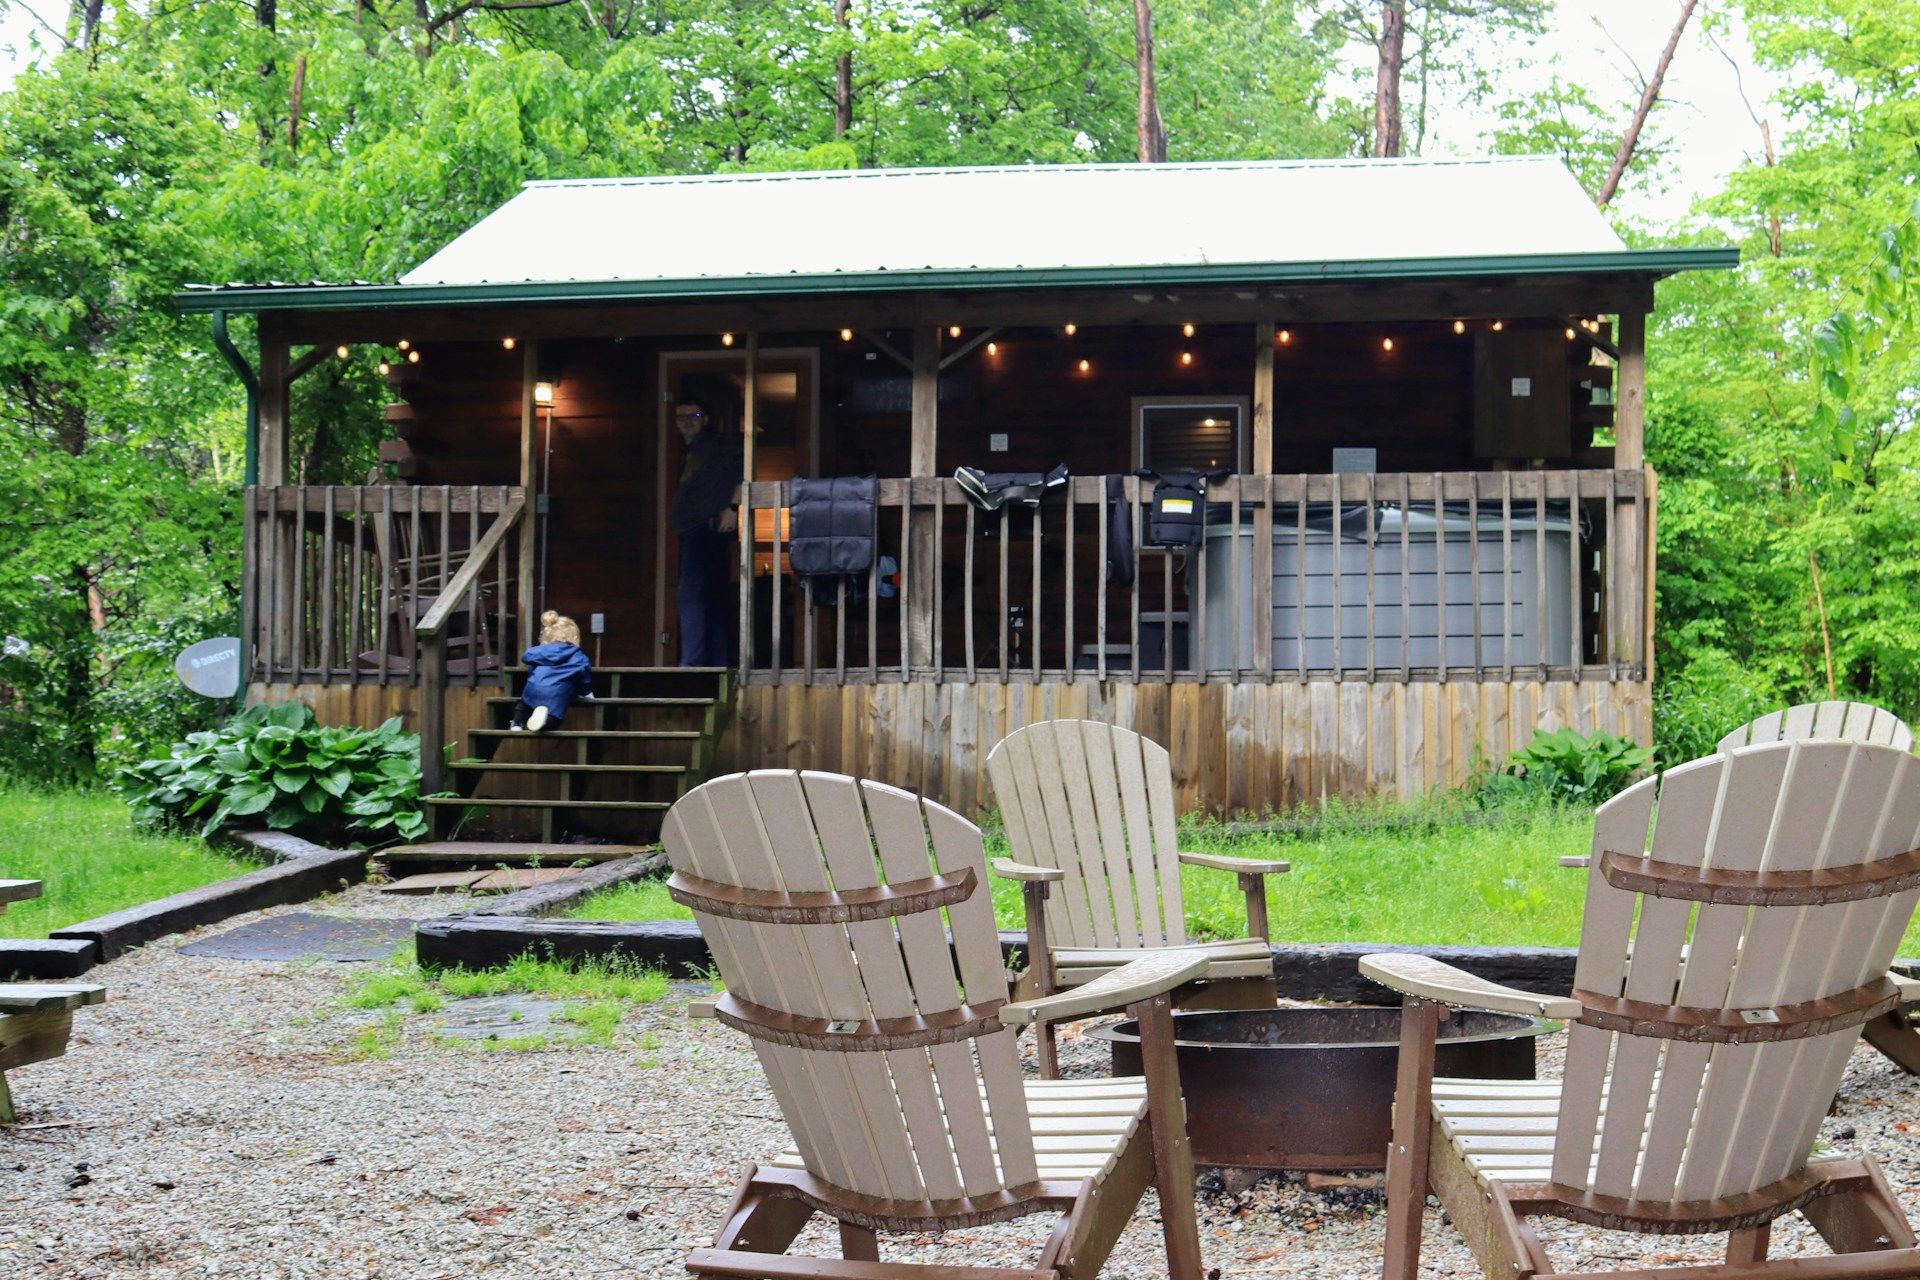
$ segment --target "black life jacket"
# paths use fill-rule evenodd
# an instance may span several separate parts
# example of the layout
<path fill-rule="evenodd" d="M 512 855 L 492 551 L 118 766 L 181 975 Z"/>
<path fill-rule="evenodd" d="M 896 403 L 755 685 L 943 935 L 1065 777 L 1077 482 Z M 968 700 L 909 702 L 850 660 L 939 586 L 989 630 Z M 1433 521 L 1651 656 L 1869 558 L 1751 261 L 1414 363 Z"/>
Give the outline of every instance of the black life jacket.
<path fill-rule="evenodd" d="M 873 476 L 817 478 L 796 477 L 790 482 L 789 497 L 790 540 L 788 554 L 792 571 L 804 579 L 814 599 L 832 597 L 842 579 L 859 579 L 874 566 L 878 531 L 877 479 Z"/>
<path fill-rule="evenodd" d="M 1160 473 L 1144 470 L 1135 473 L 1141 477 L 1158 480 L 1144 522 L 1142 542 L 1146 546 L 1193 549 L 1200 546 L 1204 534 L 1206 488 L 1208 484 L 1222 482 L 1231 472 L 1224 467 L 1202 472 L 1176 472 Z"/>
<path fill-rule="evenodd" d="M 1048 472 L 988 473 L 973 467 L 959 467 L 954 474 L 955 481 L 973 504 L 979 509 L 992 512 L 1011 504 L 1022 505 L 1030 510 L 1037 509 L 1048 491 L 1066 483 L 1070 473 L 1064 465 L 1058 465 Z"/>

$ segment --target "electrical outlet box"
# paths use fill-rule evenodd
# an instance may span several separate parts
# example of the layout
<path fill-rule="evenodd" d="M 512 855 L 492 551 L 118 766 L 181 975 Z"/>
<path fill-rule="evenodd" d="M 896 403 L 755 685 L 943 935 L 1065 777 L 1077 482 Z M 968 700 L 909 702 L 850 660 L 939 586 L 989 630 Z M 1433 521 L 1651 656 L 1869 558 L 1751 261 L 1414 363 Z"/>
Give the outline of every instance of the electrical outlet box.
<path fill-rule="evenodd" d="M 590 633 L 597 635 L 605 633 L 605 617 L 604 613 L 595 612 L 590 615 Z"/>
<path fill-rule="evenodd" d="M 1009 437 L 1007 433 L 991 433 L 989 441 L 989 451 L 994 452 L 1007 452 L 1009 447 Z"/>
<path fill-rule="evenodd" d="M 1518 398 L 1531 397 L 1531 377 L 1513 377 L 1511 381 L 1511 396 Z"/>

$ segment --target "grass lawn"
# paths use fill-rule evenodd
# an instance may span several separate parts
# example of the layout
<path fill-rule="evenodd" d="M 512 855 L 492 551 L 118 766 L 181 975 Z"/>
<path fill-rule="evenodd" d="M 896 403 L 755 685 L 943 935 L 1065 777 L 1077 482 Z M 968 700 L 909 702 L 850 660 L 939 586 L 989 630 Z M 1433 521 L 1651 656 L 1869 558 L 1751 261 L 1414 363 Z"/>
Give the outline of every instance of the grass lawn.
<path fill-rule="evenodd" d="M 1294 942 L 1373 942 L 1419 945 L 1576 946 L 1586 876 L 1558 865 L 1559 855 L 1589 852 L 1593 819 L 1589 811 L 1543 807 L 1480 815 L 1438 808 L 1334 810 L 1301 833 L 1242 833 L 1216 823 L 1183 823 L 1179 846 L 1190 851 L 1288 859 L 1293 870 L 1268 880 L 1271 926 L 1275 940 Z M 1184 866 L 1182 874 L 1189 929 L 1198 938 L 1245 936 L 1244 900 L 1233 874 Z M 670 899 L 660 881 L 641 881 L 603 890 L 571 911 L 574 918 L 608 920 L 690 919 L 692 914 Z M 1024 925 L 1018 884 L 992 879 L 996 916 L 1003 928 L 1020 929 Z M 1920 924 L 1913 926 L 1899 951 L 1902 956 L 1920 955 Z M 988 858 L 1008 855 L 1004 837 L 989 836 Z"/>
<path fill-rule="evenodd" d="M 131 829 L 128 806 L 108 792 L 64 790 L 40 791 L 0 783 L 0 877 L 43 880 L 42 897 L 13 905 L 0 918 L 0 937 L 44 938 L 50 930 L 252 870 L 256 865 L 209 849 L 197 840 L 140 833 Z"/>

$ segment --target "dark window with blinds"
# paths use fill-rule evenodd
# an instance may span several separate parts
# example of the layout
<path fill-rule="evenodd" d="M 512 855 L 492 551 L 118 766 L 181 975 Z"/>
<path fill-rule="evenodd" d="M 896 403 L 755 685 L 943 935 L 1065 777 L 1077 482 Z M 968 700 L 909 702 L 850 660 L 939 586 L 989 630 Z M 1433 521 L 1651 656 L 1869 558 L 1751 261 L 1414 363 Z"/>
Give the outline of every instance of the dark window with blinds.
<path fill-rule="evenodd" d="M 1204 471 L 1219 468 L 1240 471 L 1244 408 L 1234 401 L 1209 402 L 1197 400 L 1189 402 L 1144 404 L 1139 409 L 1139 434 L 1141 467 L 1155 472 Z"/>

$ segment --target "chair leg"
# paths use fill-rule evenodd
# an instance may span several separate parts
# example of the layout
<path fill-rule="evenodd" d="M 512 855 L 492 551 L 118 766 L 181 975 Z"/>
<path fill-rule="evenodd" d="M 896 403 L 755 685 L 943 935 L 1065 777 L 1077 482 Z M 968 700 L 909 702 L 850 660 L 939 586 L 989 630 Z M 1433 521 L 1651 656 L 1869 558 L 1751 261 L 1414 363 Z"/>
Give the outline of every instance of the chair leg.
<path fill-rule="evenodd" d="M 1916 1030 L 1906 1008 L 1902 1007 L 1881 1015 L 1863 1025 L 1863 1038 L 1907 1073 L 1920 1075 L 1920 1030 Z"/>
<path fill-rule="evenodd" d="M 1204 1272 L 1197 1227 L 1195 1173 L 1186 1124 L 1186 1108 L 1179 1082 L 1170 997 L 1164 994 L 1128 1007 L 1127 1013 L 1137 1020 L 1148 1099 L 1148 1121 L 1154 1159 L 1154 1181 L 1158 1191 L 1170 1280 L 1200 1280 Z"/>
<path fill-rule="evenodd" d="M 767 1194 L 755 1184 L 756 1169 L 750 1167 L 738 1187 L 725 1219 L 712 1247 L 717 1250 L 780 1254 L 788 1248 L 814 1214 L 812 1208 L 794 1197 Z"/>
<path fill-rule="evenodd" d="M 6 1079 L 4 1071 L 0 1071 L 0 1124 L 12 1125 L 19 1121 L 9 1086 Z"/>
<path fill-rule="evenodd" d="M 1059 1078 L 1059 1063 L 1055 1024 L 1043 1021 L 1035 1024 L 1036 1054 L 1041 1079 L 1053 1080 Z"/>
<path fill-rule="evenodd" d="M 1388 1221 L 1383 1274 L 1384 1280 L 1415 1280 L 1418 1273 L 1423 1213 L 1428 1189 L 1429 1146 L 1431 1137 L 1431 1093 L 1438 1022 L 1445 1016 L 1444 1007 L 1409 997 L 1403 1005 L 1392 1139 L 1388 1153 L 1387 1184 Z"/>
<path fill-rule="evenodd" d="M 1770 1238 L 1770 1223 L 1763 1223 L 1753 1227 L 1735 1230 L 1729 1236 L 1726 1261 L 1731 1265 L 1760 1263 L 1765 1260 Z"/>
<path fill-rule="evenodd" d="M 877 1234 L 871 1230 L 840 1220 L 838 1227 L 843 1259 L 879 1262 Z"/>
<path fill-rule="evenodd" d="M 1917 1242 L 1912 1226 L 1891 1192 L 1876 1161 L 1869 1157 L 1862 1160 L 1866 1172 L 1863 1177 L 1848 1179 L 1843 1189 L 1808 1202 L 1801 1210 L 1835 1254 L 1868 1252 L 1915 1247 Z"/>

